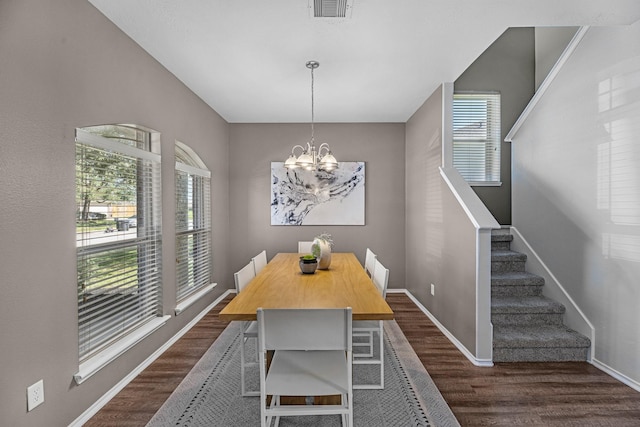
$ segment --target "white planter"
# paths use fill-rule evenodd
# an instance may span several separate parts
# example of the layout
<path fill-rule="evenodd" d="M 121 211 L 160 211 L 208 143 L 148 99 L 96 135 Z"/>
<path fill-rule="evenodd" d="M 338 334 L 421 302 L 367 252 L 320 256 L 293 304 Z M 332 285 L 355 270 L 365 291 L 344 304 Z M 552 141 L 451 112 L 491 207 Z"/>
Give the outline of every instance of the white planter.
<path fill-rule="evenodd" d="M 331 261 L 331 247 L 329 243 L 325 240 L 316 238 L 313 242 L 313 246 L 312 247 L 316 256 L 318 260 L 318 269 L 325 270 L 329 268 Z M 316 254 L 316 246 L 318 250 Z"/>

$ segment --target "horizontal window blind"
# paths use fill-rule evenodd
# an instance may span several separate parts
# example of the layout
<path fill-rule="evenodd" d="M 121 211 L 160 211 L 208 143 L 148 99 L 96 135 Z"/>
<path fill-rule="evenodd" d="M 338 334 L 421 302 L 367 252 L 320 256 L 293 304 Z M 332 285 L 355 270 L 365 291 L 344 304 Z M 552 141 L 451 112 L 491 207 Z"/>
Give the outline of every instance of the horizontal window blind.
<path fill-rule="evenodd" d="M 176 162 L 176 255 L 177 302 L 181 301 L 199 289 L 211 283 L 211 188 L 209 171 L 190 164 L 186 164 L 181 162 L 198 163 L 181 151 L 177 152 L 177 158 L 182 161 Z"/>
<path fill-rule="evenodd" d="M 500 93 L 455 93 L 453 103 L 453 165 L 469 183 L 488 183 L 500 181 L 500 148 L 501 144 L 500 107 Z"/>
<path fill-rule="evenodd" d="M 77 224 L 76 228 L 79 339 L 79 350 L 81 362 L 92 356 L 131 331 L 159 315 L 161 299 L 160 156 L 150 152 L 148 132 L 121 126 L 91 128 L 92 132 L 103 133 L 106 137 L 78 129 L 76 133 L 76 186 Z"/>

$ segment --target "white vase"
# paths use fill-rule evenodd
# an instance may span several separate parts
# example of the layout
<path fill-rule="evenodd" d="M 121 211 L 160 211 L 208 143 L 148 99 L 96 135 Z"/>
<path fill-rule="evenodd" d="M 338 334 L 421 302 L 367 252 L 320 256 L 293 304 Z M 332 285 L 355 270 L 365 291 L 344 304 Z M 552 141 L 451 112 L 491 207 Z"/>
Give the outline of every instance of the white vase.
<path fill-rule="evenodd" d="M 318 247 L 318 255 L 314 249 L 314 253 L 318 260 L 318 269 L 324 270 L 328 269 L 331 262 L 331 248 L 330 244 L 326 241 L 322 239 L 315 238 L 313 242 L 313 248 Z"/>

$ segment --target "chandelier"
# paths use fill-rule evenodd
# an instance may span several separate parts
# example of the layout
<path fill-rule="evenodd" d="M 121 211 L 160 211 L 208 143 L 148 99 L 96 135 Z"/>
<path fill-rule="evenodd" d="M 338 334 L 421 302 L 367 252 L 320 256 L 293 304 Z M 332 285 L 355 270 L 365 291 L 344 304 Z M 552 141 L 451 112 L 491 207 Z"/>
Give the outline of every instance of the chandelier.
<path fill-rule="evenodd" d="M 308 61 L 305 66 L 311 70 L 311 139 L 306 144 L 306 146 L 296 145 L 292 148 L 289 158 L 285 161 L 284 166 L 289 169 L 302 168 L 308 170 L 318 170 L 331 171 L 338 168 L 338 163 L 336 159 L 332 154 L 330 147 L 327 143 L 322 143 L 316 149 L 314 138 L 314 69 L 319 67 L 318 61 Z M 300 157 L 296 157 L 295 152 L 298 147 L 301 151 Z"/>

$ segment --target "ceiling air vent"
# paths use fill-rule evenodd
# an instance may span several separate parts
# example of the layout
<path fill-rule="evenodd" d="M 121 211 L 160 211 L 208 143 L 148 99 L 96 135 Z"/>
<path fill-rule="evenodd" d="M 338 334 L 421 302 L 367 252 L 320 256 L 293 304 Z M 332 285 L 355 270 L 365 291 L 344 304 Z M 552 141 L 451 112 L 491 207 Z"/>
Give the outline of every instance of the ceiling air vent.
<path fill-rule="evenodd" d="M 309 0 L 309 6 L 313 11 L 313 17 L 318 18 L 345 18 L 350 16 L 353 3 L 353 0 Z"/>

